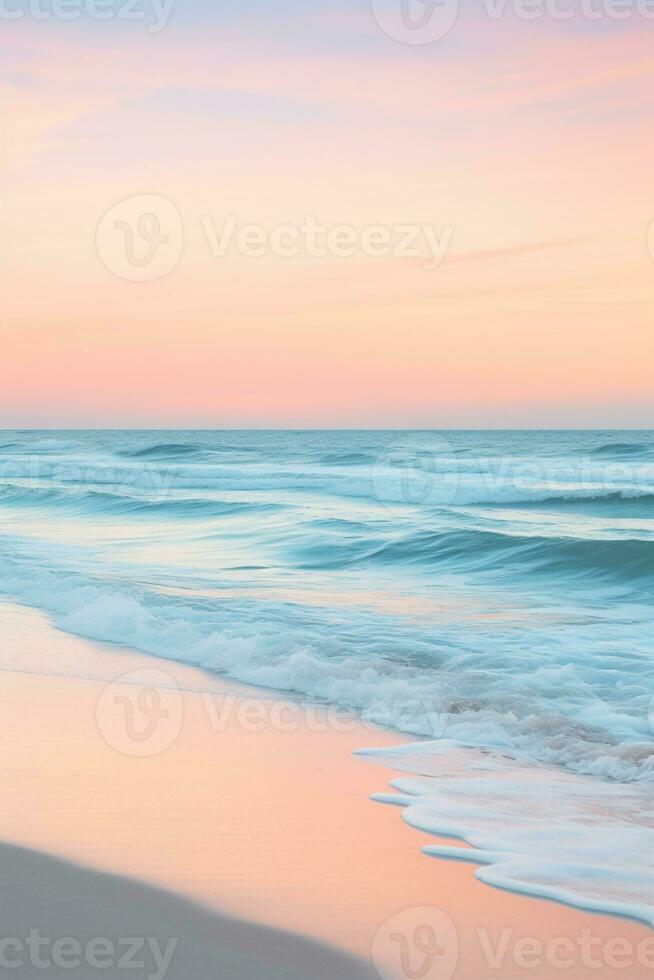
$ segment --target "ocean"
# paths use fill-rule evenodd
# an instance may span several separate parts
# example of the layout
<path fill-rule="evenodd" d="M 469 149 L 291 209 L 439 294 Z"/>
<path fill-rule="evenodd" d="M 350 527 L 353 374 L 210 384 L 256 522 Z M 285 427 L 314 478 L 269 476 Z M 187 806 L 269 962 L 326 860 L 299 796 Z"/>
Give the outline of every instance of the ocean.
<path fill-rule="evenodd" d="M 471 850 L 435 844 L 427 853 L 476 861 L 487 883 L 654 923 L 654 432 L 643 431 L 99 431 L 0 432 L 0 593 L 45 611 L 62 630 L 204 667 L 232 678 L 341 706 L 370 721 L 417 737 L 382 758 L 402 772 L 392 793 L 378 799 L 402 805 L 407 822 L 440 836 L 466 840 Z"/>

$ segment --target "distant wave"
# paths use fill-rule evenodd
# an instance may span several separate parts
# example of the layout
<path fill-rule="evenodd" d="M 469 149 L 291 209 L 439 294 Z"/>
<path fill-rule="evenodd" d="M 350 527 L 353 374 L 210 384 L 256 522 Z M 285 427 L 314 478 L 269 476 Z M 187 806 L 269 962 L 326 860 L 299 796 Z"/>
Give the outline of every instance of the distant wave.
<path fill-rule="evenodd" d="M 199 517 L 205 518 L 281 510 L 281 504 L 210 500 L 199 498 L 181 498 L 177 497 L 149 499 L 97 490 L 80 491 L 75 489 L 32 488 L 20 486 L 0 486 L 0 504 L 11 504 L 23 507 L 56 507 L 80 514 L 85 512 L 92 516 L 111 515 L 165 516 L 170 518 Z"/>
<path fill-rule="evenodd" d="M 569 504 L 578 502 L 582 504 L 609 503 L 629 504 L 635 502 L 654 506 L 654 493 L 647 489 L 629 488 L 612 490 L 604 492 L 599 490 L 580 488 L 562 492 L 554 492 L 549 496 L 543 495 L 542 499 L 532 499 L 527 502 L 536 506 L 544 504 L 550 507 L 560 504 Z M 519 505 L 520 501 L 511 501 L 512 504 Z"/>
<path fill-rule="evenodd" d="M 542 500 L 512 501 L 505 504 L 508 509 L 566 513 L 624 518 L 641 518 L 650 519 L 654 518 L 654 494 L 647 491 L 624 490 L 604 493 L 581 494 L 577 493 L 565 493 L 549 497 Z"/>
<path fill-rule="evenodd" d="M 621 501 L 641 500 L 643 506 L 649 506 L 654 495 L 654 464 L 642 464 L 637 473 L 609 474 L 598 461 L 588 473 L 575 460 L 561 471 L 557 465 L 551 473 L 541 462 L 475 461 L 462 466 L 445 457 L 434 464 L 434 469 L 425 471 L 382 461 L 374 465 L 354 463 L 354 454 L 321 454 L 332 457 L 329 462 L 317 462 L 313 453 L 307 461 L 289 460 L 282 453 L 261 458 L 252 453 L 243 457 L 243 449 L 217 443 L 212 447 L 203 445 L 165 444 L 147 448 L 123 449 L 90 458 L 83 455 L 39 458 L 10 454 L 0 461 L 0 479 L 50 480 L 61 485 L 127 486 L 157 492 L 170 486 L 183 491 L 245 491 L 310 493 L 368 501 L 378 510 L 386 507 L 395 518 L 402 511 L 443 507 L 532 505 L 551 501 L 551 505 L 575 501 L 602 501 L 617 507 Z"/>
<path fill-rule="evenodd" d="M 235 456 L 248 456 L 251 452 L 248 448 L 222 442 L 204 443 L 200 442 L 188 443 L 161 443 L 135 449 L 117 451 L 116 455 L 127 459 L 165 462 L 169 460 L 191 461 L 195 459 L 202 460 L 210 460 L 219 457 L 224 454 Z"/>
<path fill-rule="evenodd" d="M 609 442 L 590 450 L 591 455 L 601 457 L 640 458 L 650 456 L 654 456 L 654 444 L 648 445 L 643 445 L 639 443 L 613 442 Z"/>
<path fill-rule="evenodd" d="M 0 452 L 7 450 L 12 454 L 35 455 L 44 455 L 67 452 L 74 449 L 74 441 L 52 437 L 34 439 L 33 437 L 18 441 L 7 442 L 0 446 Z"/>
<path fill-rule="evenodd" d="M 162 460 L 184 458 L 191 458 L 195 457 L 202 458 L 206 457 L 206 451 L 194 444 L 182 443 L 163 443 L 138 449 L 122 451 L 116 454 L 127 458 L 149 460 Z"/>
<path fill-rule="evenodd" d="M 330 453 L 323 455 L 319 458 L 319 462 L 325 465 L 337 465 L 341 466 L 356 465 L 369 465 L 374 463 L 374 457 L 367 453 L 359 453 L 352 452 L 348 453 Z"/>
<path fill-rule="evenodd" d="M 583 577 L 587 579 L 633 582 L 654 577 L 654 539 L 613 539 L 605 540 L 521 535 L 487 531 L 468 531 L 420 532 L 387 540 L 371 536 L 333 541 L 319 541 L 296 550 L 296 559 L 307 567 L 333 569 L 354 565 L 401 564 L 425 565 L 443 571 L 456 568 L 471 571 L 496 571 L 498 575 L 513 574 L 518 566 L 524 575 L 539 573 L 554 575 Z"/>

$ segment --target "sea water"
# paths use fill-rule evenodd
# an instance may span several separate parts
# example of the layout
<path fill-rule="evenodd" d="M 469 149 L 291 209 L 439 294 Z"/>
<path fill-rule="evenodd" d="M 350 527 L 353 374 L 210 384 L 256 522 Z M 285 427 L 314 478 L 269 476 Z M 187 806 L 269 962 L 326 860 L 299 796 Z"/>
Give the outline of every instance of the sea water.
<path fill-rule="evenodd" d="M 630 431 L 326 431 L 6 432 L 0 433 L 0 592 L 45 611 L 65 630 L 205 667 L 231 677 L 354 709 L 364 719 L 421 737 L 420 741 L 382 757 L 404 773 L 388 801 L 402 804 L 407 821 L 427 831 L 468 840 L 471 851 L 434 845 L 432 854 L 478 861 L 480 877 L 493 884 L 654 922 L 654 433 Z"/>

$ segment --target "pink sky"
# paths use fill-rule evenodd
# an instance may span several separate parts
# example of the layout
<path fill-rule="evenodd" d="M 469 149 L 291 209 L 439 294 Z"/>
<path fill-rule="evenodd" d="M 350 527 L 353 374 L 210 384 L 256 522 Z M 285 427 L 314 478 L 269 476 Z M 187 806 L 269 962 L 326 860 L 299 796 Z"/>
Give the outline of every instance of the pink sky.
<path fill-rule="evenodd" d="M 28 17 L 2 26 L 0 90 L 6 150 L 0 163 L 5 189 L 2 259 L 6 274 L 1 316 L 0 423 L 6 426 L 148 425 L 157 426 L 651 426 L 654 420 L 654 263 L 648 249 L 648 231 L 654 216 L 653 21 L 592 26 L 465 16 L 446 39 L 423 47 L 400 44 L 378 30 L 367 3 L 329 12 L 326 1 L 309 10 L 289 4 L 247 20 L 205 18 L 200 3 L 175 11 L 164 31 L 150 35 L 142 24 L 35 22 Z M 314 255 L 213 255 L 201 221 L 210 221 L 218 232 L 231 214 L 240 225 L 299 228 L 309 214 L 328 227 L 428 226 L 451 237 L 438 268 L 424 269 L 426 256 Z M 125 240 L 118 231 L 112 245 L 95 236 L 104 214 L 118 202 L 140 195 L 164 196 L 180 214 L 185 235 L 170 273 L 148 282 L 131 282 L 110 270 Z"/>

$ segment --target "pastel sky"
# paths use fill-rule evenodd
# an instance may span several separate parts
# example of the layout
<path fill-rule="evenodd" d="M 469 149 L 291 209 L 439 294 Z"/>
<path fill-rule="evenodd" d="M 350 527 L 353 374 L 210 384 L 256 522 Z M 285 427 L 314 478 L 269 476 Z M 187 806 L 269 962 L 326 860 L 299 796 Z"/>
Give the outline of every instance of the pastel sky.
<path fill-rule="evenodd" d="M 507 9 L 499 19 L 489 19 L 482 0 L 464 0 L 457 23 L 442 39 L 423 45 L 401 43 L 382 30 L 368 0 L 176 0 L 165 28 L 152 33 L 150 0 L 138 0 L 146 20 L 39 19 L 29 10 L 36 0 L 3 0 L 2 8 L 25 13 L 0 25 L 0 103 L 5 141 L 0 166 L 3 183 L 0 424 L 5 427 L 75 426 L 416 427 L 650 427 L 654 425 L 654 264 L 647 242 L 654 211 L 654 23 L 635 12 L 629 19 L 522 19 Z M 329 228 L 428 226 L 448 244 L 438 268 L 424 268 L 429 255 L 313 254 L 213 254 L 205 228 L 220 232 L 229 216 L 240 226 L 301 228 L 308 215 Z M 115 273 L 128 237 L 108 218 L 112 242 L 97 229 L 116 203 L 143 195 L 163 197 L 178 211 L 184 232 L 175 266 L 163 277 L 139 283 Z M 126 0 L 110 0 L 115 14 Z"/>

